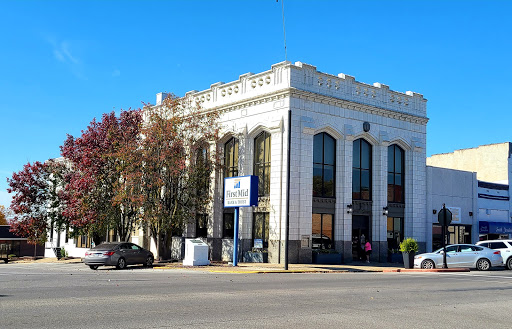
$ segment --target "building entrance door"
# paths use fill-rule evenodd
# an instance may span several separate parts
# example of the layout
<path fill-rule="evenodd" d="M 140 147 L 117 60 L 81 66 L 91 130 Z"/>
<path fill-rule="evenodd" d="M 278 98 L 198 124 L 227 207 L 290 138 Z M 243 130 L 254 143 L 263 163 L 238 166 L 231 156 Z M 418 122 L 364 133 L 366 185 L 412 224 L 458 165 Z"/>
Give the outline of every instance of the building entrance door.
<path fill-rule="evenodd" d="M 353 215 L 352 222 L 352 253 L 354 261 L 363 260 L 365 259 L 364 249 L 364 245 L 370 236 L 370 220 L 369 216 Z"/>

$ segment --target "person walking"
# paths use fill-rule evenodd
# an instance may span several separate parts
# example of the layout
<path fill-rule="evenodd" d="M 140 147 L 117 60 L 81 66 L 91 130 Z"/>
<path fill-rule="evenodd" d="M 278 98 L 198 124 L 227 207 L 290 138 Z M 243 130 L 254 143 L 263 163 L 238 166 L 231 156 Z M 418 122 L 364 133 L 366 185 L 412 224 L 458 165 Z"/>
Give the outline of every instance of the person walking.
<path fill-rule="evenodd" d="M 372 248 L 371 244 L 369 240 L 367 240 L 364 246 L 364 250 L 366 255 L 366 262 L 369 263 L 370 263 L 370 256 L 372 252 Z"/>

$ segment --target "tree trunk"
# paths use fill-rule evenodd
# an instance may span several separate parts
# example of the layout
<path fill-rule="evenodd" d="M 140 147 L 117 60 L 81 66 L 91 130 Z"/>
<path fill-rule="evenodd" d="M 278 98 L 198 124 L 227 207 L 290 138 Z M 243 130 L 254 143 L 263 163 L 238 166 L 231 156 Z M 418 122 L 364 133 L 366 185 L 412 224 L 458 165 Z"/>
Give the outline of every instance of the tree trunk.
<path fill-rule="evenodd" d="M 151 235 L 155 243 L 156 247 L 156 254 L 157 252 L 156 259 L 158 260 L 162 260 L 161 257 L 160 247 L 160 243 L 161 239 L 160 238 L 160 234 L 154 231 L 156 230 L 152 229 L 151 230 Z"/>

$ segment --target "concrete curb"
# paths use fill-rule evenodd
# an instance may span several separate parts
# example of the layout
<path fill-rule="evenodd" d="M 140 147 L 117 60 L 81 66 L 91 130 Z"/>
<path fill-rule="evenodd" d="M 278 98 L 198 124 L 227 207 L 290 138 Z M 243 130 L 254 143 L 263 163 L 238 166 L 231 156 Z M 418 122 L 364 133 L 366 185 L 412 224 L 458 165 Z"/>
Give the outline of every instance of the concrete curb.
<path fill-rule="evenodd" d="M 194 267 L 188 266 L 184 266 L 179 262 L 160 262 L 162 263 L 155 262 L 154 268 L 159 269 L 170 270 L 174 269 L 179 270 L 192 270 L 216 273 L 245 274 L 261 274 L 284 273 L 293 273 L 297 274 L 302 273 L 414 273 L 435 272 L 439 273 L 462 272 L 470 272 L 470 268 L 453 268 L 445 269 L 441 268 L 429 269 L 408 269 L 400 268 L 384 264 L 381 266 L 369 266 L 365 264 L 324 265 L 312 264 L 292 264 L 290 270 L 285 270 L 277 267 L 272 264 L 242 263 L 235 267 L 224 264 L 212 264 L 208 266 L 198 266 Z M 58 264 L 75 263 L 81 263 L 82 259 L 79 258 L 58 260 L 55 258 L 32 259 L 15 260 L 9 263 L 54 263 Z"/>
<path fill-rule="evenodd" d="M 470 272 L 470 268 L 436 268 L 432 269 L 386 269 L 382 271 L 388 273 L 390 272 L 407 273 L 412 273 L 433 272 L 462 272 Z"/>

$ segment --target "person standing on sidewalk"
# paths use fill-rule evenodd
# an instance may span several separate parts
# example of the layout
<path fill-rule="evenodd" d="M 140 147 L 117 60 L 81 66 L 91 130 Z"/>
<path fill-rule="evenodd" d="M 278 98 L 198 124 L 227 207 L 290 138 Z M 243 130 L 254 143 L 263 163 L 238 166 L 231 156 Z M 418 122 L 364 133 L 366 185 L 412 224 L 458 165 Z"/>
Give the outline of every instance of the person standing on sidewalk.
<path fill-rule="evenodd" d="M 370 261 L 370 256 L 372 252 L 372 249 L 371 244 L 369 240 L 367 240 L 364 246 L 364 250 L 366 255 L 366 262 L 369 263 Z"/>

